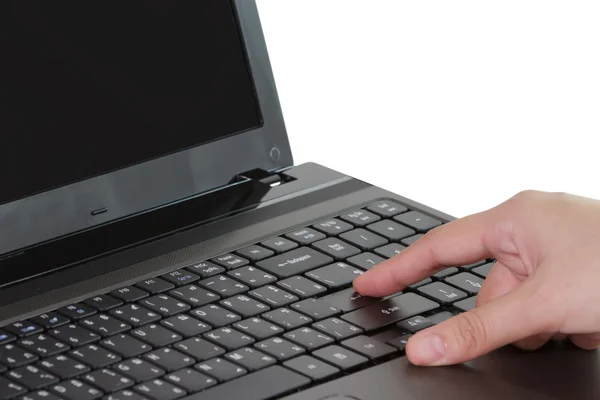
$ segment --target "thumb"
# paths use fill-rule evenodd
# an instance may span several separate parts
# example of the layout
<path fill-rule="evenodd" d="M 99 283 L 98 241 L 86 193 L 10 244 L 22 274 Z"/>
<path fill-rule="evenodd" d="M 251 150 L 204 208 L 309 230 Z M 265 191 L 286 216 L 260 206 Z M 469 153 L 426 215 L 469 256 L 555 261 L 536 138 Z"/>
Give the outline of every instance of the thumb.
<path fill-rule="evenodd" d="M 550 324 L 544 318 L 554 314 L 543 308 L 547 307 L 544 303 L 537 300 L 526 281 L 514 290 L 498 298 L 468 312 L 463 313 L 435 326 L 420 332 L 409 339 L 406 349 L 407 356 L 414 365 L 423 365 L 436 366 L 457 364 L 472 360 L 503 346 L 548 330 Z"/>

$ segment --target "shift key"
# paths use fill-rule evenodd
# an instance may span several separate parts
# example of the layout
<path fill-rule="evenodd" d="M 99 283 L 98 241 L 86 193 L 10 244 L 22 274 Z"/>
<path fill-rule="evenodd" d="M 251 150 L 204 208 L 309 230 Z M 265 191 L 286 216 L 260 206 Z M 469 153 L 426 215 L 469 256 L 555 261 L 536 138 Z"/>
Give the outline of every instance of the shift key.
<path fill-rule="evenodd" d="M 285 278 L 306 272 L 333 262 L 332 258 L 317 251 L 311 248 L 305 247 L 301 247 L 288 252 L 257 263 L 259 268 L 275 275 L 280 278 Z"/>
<path fill-rule="evenodd" d="M 362 328 L 367 331 L 371 331 L 407 318 L 438 308 L 439 304 L 413 293 L 407 293 L 366 307 L 346 314 L 341 317 L 344 320 Z"/>

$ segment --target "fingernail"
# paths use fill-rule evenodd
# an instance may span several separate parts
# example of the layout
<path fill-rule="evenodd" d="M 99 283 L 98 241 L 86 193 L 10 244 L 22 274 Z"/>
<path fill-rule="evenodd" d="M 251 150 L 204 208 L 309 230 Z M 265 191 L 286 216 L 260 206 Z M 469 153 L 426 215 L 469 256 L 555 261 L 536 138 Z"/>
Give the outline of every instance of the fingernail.
<path fill-rule="evenodd" d="M 410 343 L 412 356 L 417 360 L 419 364 L 426 365 L 431 365 L 435 364 L 444 358 L 446 347 L 441 337 L 436 334 L 432 334 L 421 337 L 414 337 Z"/>
<path fill-rule="evenodd" d="M 590 334 L 590 337 L 594 340 L 600 340 L 600 332 L 592 334 Z"/>

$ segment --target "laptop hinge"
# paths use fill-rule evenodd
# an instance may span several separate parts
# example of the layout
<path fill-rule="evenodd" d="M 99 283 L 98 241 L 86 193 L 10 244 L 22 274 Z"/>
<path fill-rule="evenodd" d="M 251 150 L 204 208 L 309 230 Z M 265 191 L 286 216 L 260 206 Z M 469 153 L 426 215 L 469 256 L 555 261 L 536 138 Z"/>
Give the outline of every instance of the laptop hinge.
<path fill-rule="evenodd" d="M 236 175 L 234 182 L 248 181 L 249 180 L 261 183 L 273 187 L 281 185 L 291 181 L 296 180 L 282 172 L 271 172 L 261 169 L 254 169 L 249 171 Z"/>

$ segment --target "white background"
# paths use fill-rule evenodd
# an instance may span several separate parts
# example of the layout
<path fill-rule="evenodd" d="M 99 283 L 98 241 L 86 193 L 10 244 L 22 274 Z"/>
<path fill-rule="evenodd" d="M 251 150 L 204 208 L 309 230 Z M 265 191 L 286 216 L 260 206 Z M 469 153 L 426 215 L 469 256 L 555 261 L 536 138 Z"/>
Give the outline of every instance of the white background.
<path fill-rule="evenodd" d="M 600 1 L 505 0 L 497 1 L 299 0 L 257 0 L 296 163 L 314 161 L 424 203 L 458 217 L 494 206 L 523 189 L 564 191 L 600 199 L 598 140 L 600 132 Z"/>

